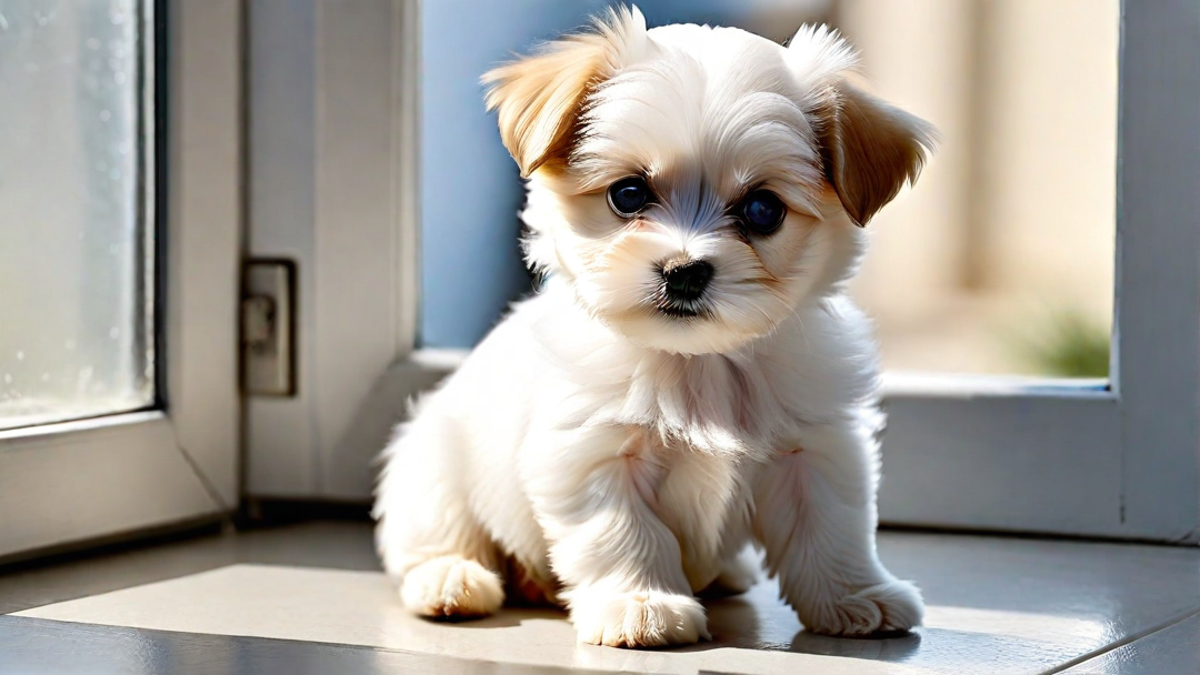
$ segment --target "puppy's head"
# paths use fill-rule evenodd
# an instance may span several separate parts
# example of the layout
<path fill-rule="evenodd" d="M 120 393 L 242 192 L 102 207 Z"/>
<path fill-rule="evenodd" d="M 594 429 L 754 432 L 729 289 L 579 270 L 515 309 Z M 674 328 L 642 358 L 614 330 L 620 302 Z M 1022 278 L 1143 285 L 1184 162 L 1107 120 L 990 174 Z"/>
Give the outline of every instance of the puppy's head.
<path fill-rule="evenodd" d="M 550 42 L 533 54 L 485 74 L 488 108 L 498 110 L 501 137 L 529 182 L 527 259 L 536 269 L 564 278 L 593 316 L 645 346 L 680 353 L 727 352 L 771 331 L 799 305 L 837 289 L 852 275 L 865 244 L 860 228 L 918 174 L 935 134 L 928 124 L 855 88 L 845 77 L 855 64 L 855 55 L 838 36 L 824 28 L 802 28 L 786 47 L 737 29 L 675 24 L 648 30 L 637 8 L 612 10 L 589 31 Z"/>

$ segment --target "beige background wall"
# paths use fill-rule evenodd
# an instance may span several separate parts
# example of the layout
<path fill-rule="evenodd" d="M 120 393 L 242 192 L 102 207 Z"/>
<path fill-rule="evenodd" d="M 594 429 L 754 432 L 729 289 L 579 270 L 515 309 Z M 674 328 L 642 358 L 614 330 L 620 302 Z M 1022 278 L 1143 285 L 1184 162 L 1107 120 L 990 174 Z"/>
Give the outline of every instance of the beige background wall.
<path fill-rule="evenodd" d="M 834 8 L 833 20 L 862 53 L 865 73 L 880 94 L 935 123 L 943 132 L 943 144 L 913 193 L 904 193 L 872 223 L 875 245 L 853 290 L 878 321 L 888 367 L 904 369 L 1026 373 L 1033 367 L 1014 354 L 1012 333 L 1040 333 L 1051 316 L 1078 311 L 1102 331 L 1111 324 L 1114 242 L 1118 0 L 841 0 Z"/>

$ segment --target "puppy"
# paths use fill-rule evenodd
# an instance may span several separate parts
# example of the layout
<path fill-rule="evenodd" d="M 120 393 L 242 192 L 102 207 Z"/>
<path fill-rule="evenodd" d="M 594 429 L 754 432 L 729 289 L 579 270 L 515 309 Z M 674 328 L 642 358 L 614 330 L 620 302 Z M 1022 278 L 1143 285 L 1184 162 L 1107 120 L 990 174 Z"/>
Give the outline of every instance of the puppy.
<path fill-rule="evenodd" d="M 738 554 L 753 543 L 807 630 L 836 636 L 905 630 L 921 623 L 924 606 L 917 588 L 887 572 L 876 554 L 878 356 L 868 321 L 845 291 L 867 243 L 862 226 L 918 174 L 935 136 L 930 125 L 859 90 L 845 78 L 857 59 L 847 44 L 827 28 L 801 28 L 786 47 L 737 29 L 675 24 L 648 30 L 639 10 L 621 8 L 597 20 L 592 31 L 566 36 L 485 75 L 488 108 L 497 110 L 502 139 L 528 182 L 526 258 L 547 280 L 539 294 L 516 305 L 446 382 L 418 403 L 387 449 L 377 495 L 378 549 L 406 607 L 421 616 L 463 618 L 493 614 L 508 595 L 563 604 L 582 642 L 629 647 L 687 644 L 710 638 L 696 593 L 708 589 L 739 592 L 753 584 L 757 573 Z"/>

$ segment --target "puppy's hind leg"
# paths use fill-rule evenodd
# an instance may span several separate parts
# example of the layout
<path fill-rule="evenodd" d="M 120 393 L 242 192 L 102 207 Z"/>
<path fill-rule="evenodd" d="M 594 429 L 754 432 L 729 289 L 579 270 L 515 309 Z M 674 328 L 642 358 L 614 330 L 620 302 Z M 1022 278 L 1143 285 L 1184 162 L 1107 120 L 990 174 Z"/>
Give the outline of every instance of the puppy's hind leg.
<path fill-rule="evenodd" d="M 756 555 L 749 547 L 749 542 L 743 539 L 740 546 L 731 546 L 723 552 L 719 575 L 699 594 L 704 598 L 718 598 L 739 595 L 748 591 L 759 579 L 761 566 Z"/>
<path fill-rule="evenodd" d="M 502 606 L 504 595 L 496 546 L 472 513 L 460 468 L 465 449 L 452 423 L 429 408 L 399 432 L 384 452 L 384 467 L 377 491 L 375 514 L 377 520 L 376 543 L 388 575 L 399 584 L 401 600 L 410 611 L 429 618 L 474 618 L 492 614 Z"/>

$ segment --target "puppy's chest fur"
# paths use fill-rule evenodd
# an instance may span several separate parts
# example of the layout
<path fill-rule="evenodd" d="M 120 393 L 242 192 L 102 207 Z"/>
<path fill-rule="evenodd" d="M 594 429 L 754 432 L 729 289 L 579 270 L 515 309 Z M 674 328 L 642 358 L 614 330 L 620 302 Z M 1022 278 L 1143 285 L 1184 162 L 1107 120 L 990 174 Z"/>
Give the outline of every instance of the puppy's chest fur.
<path fill-rule="evenodd" d="M 696 591 L 713 581 L 727 552 L 739 550 L 749 540 L 753 513 L 752 487 L 762 467 L 777 455 L 797 449 L 807 427 L 820 425 L 869 392 L 872 379 L 850 375 L 856 365 L 820 339 L 845 333 L 826 323 L 831 314 L 822 310 L 785 322 L 773 334 L 730 354 L 681 355 L 643 348 L 609 331 L 553 292 L 534 298 L 519 309 L 509 344 L 532 348 L 536 364 L 527 369 L 535 395 L 528 405 L 530 444 L 524 446 L 530 474 L 544 481 L 540 452 L 548 452 L 570 465 L 620 466 L 624 489 L 634 491 L 678 539 L 684 571 Z M 618 429 L 619 442 L 575 448 L 570 439 L 586 428 Z M 803 326 L 825 328 L 808 335 Z"/>
<path fill-rule="evenodd" d="M 572 424 L 600 425 L 609 424 L 644 429 L 649 435 L 656 436 L 674 453 L 701 453 L 748 461 L 767 459 L 790 444 L 800 426 L 811 423 L 813 412 L 806 410 L 798 388 L 803 387 L 792 367 L 754 354 L 681 356 L 646 351 L 628 353 L 597 367 L 589 368 L 586 377 L 574 378 L 568 398 L 574 403 L 565 405 L 563 421 Z"/>
<path fill-rule="evenodd" d="M 781 451 L 790 451 L 805 427 L 821 423 L 864 400 L 874 389 L 873 369 L 863 367 L 846 354 L 871 351 L 830 308 L 833 301 L 803 309 L 779 324 L 773 333 L 729 353 L 679 354 L 642 347 L 613 332 L 579 309 L 568 291 L 553 286 L 521 307 L 513 342 L 536 345 L 539 397 L 534 406 L 556 426 L 616 425 L 647 428 L 674 445 L 688 446 L 696 452 L 764 460 Z"/>
<path fill-rule="evenodd" d="M 610 449 L 622 465 L 630 487 L 677 537 L 684 571 L 695 592 L 704 588 L 717 576 L 726 553 L 737 551 L 749 539 L 753 508 L 751 486 L 757 471 L 776 453 L 795 448 L 795 428 L 805 423 L 806 415 L 795 405 L 796 397 L 779 397 L 776 390 L 795 386 L 790 368 L 771 368 L 772 361 L 748 355 L 720 355 L 682 356 L 644 352 L 614 359 L 603 368 L 589 369 L 589 379 L 573 383 L 578 389 L 564 398 L 586 404 L 569 406 L 568 419 L 559 419 L 560 425 L 614 425 L 629 431 L 622 446 Z"/>

